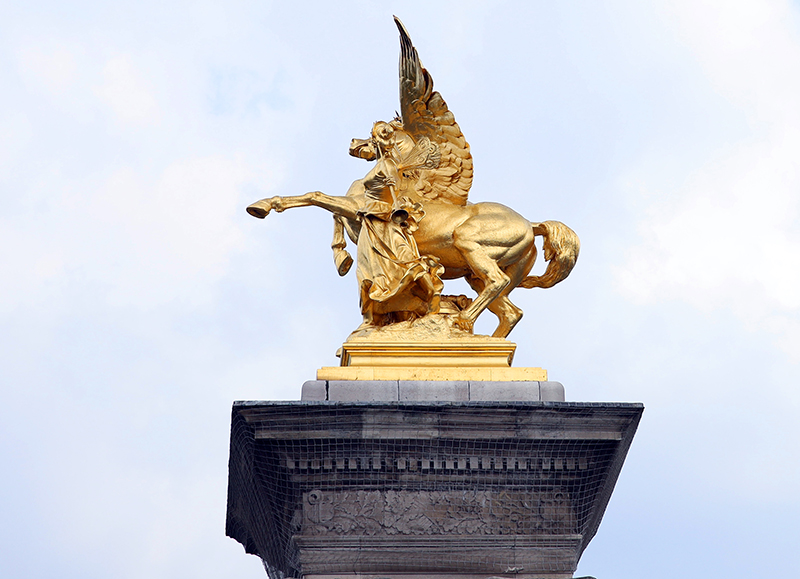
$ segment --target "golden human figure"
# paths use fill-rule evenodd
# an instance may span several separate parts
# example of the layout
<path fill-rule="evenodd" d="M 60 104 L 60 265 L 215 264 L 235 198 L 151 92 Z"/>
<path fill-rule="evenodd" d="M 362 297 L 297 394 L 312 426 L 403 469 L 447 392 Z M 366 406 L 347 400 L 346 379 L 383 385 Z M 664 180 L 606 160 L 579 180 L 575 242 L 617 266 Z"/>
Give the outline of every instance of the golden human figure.
<path fill-rule="evenodd" d="M 375 165 L 363 180 L 365 201 L 358 211 L 361 226 L 358 238 L 357 269 L 362 314 L 366 325 L 384 325 L 391 322 L 407 320 L 438 312 L 438 298 L 443 288 L 438 265 L 435 260 L 421 257 L 413 235 L 417 223 L 424 215 L 419 204 L 413 204 L 407 197 L 397 197 L 397 185 L 403 178 L 399 171 L 395 151 L 394 128 L 388 123 L 378 122 L 373 127 L 372 138 L 375 145 L 377 160 Z"/>
<path fill-rule="evenodd" d="M 523 314 L 507 297 L 514 288 L 551 287 L 568 276 L 579 254 L 579 238 L 569 227 L 557 221 L 531 222 L 506 206 L 496 203 L 468 203 L 468 194 L 472 184 L 473 162 L 469 146 L 445 101 L 433 87 L 433 79 L 423 66 L 403 24 L 395 17 L 400 36 L 400 119 L 375 124 L 370 139 L 351 141 L 350 154 L 377 163 L 365 178 L 354 182 L 345 196 L 329 196 L 317 191 L 294 197 L 275 197 L 258 201 L 246 209 L 252 215 L 263 219 L 271 210 L 282 211 L 291 207 L 317 206 L 334 213 L 334 256 L 339 275 L 345 275 L 354 261 L 345 250 L 345 234 L 358 246 L 357 267 L 365 325 L 380 326 L 437 313 L 443 280 L 464 277 L 478 295 L 447 314 L 457 328 L 470 333 L 477 317 L 487 308 L 500 319 L 493 336 L 506 338 Z M 547 269 L 542 276 L 529 276 L 537 255 L 535 236 L 542 236 Z"/>

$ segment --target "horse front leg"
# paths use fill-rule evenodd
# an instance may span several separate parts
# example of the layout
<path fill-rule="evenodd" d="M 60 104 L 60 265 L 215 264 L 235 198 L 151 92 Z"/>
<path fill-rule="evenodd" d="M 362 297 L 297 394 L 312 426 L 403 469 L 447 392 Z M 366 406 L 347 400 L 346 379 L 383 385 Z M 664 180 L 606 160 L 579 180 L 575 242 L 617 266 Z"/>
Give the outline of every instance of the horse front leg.
<path fill-rule="evenodd" d="M 357 219 L 358 203 L 351 198 L 342 196 L 330 196 L 318 191 L 314 191 L 298 196 L 266 198 L 256 202 L 247 207 L 247 212 L 255 217 L 263 219 L 273 210 L 281 212 L 289 208 L 311 206 L 317 206 L 337 215 L 350 219 Z"/>
<path fill-rule="evenodd" d="M 263 219 L 273 210 L 277 212 L 281 212 L 288 208 L 312 205 L 311 200 L 312 193 L 307 193 L 303 195 L 290 197 L 283 197 L 277 196 L 260 200 L 252 204 L 246 208 L 247 212 L 251 215 L 258 218 Z"/>
<path fill-rule="evenodd" d="M 334 261 L 339 275 L 343 276 L 347 274 L 353 264 L 353 259 L 346 249 L 346 242 L 343 218 L 338 215 L 333 215 L 334 225 L 334 231 L 331 246 L 334 256 Z"/>

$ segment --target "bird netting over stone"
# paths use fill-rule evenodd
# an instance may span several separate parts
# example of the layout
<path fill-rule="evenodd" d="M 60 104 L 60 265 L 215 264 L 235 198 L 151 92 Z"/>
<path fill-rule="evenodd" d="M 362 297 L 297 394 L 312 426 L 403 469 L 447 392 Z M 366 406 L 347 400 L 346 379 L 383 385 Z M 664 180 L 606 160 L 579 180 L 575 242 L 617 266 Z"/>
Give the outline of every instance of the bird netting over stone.
<path fill-rule="evenodd" d="M 642 412 L 642 405 L 558 402 L 376 403 L 305 402 L 236 402 L 233 408 L 229 477 L 227 534 L 262 559 L 271 578 L 365 574 L 422 574 L 505 575 L 523 578 L 571 577 L 583 550 L 596 532 Z"/>

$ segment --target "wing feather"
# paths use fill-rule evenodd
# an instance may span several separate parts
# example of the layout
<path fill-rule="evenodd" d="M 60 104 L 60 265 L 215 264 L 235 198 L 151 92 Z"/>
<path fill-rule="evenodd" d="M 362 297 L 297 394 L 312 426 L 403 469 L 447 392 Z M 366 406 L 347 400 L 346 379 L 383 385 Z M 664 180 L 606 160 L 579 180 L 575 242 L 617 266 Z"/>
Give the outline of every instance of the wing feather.
<path fill-rule="evenodd" d="M 417 180 L 415 188 L 420 195 L 430 200 L 440 200 L 459 205 L 466 205 L 473 178 L 473 162 L 469 147 L 453 114 L 439 92 L 433 90 L 433 79 L 423 66 L 407 32 L 401 21 L 396 16 L 394 19 L 400 34 L 401 50 L 399 68 L 401 117 L 404 129 L 417 142 L 426 137 L 439 148 L 437 166 L 416 170 Z"/>

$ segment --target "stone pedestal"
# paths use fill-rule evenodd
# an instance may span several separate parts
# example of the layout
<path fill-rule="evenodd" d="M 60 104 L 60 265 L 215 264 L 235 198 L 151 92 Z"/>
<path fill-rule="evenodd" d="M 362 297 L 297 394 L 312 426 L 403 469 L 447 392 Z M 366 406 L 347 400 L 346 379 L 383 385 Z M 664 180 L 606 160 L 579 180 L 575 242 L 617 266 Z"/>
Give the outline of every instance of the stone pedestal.
<path fill-rule="evenodd" d="M 402 401 L 345 402 L 324 400 L 295 402 L 236 402 L 233 407 L 229 476 L 227 534 L 261 557 L 271 577 L 305 577 L 309 579 L 379 578 L 472 579 L 498 577 L 525 579 L 571 579 L 582 553 L 597 530 L 643 411 L 643 405 L 528 401 L 521 402 L 453 401 L 446 402 Z"/>

